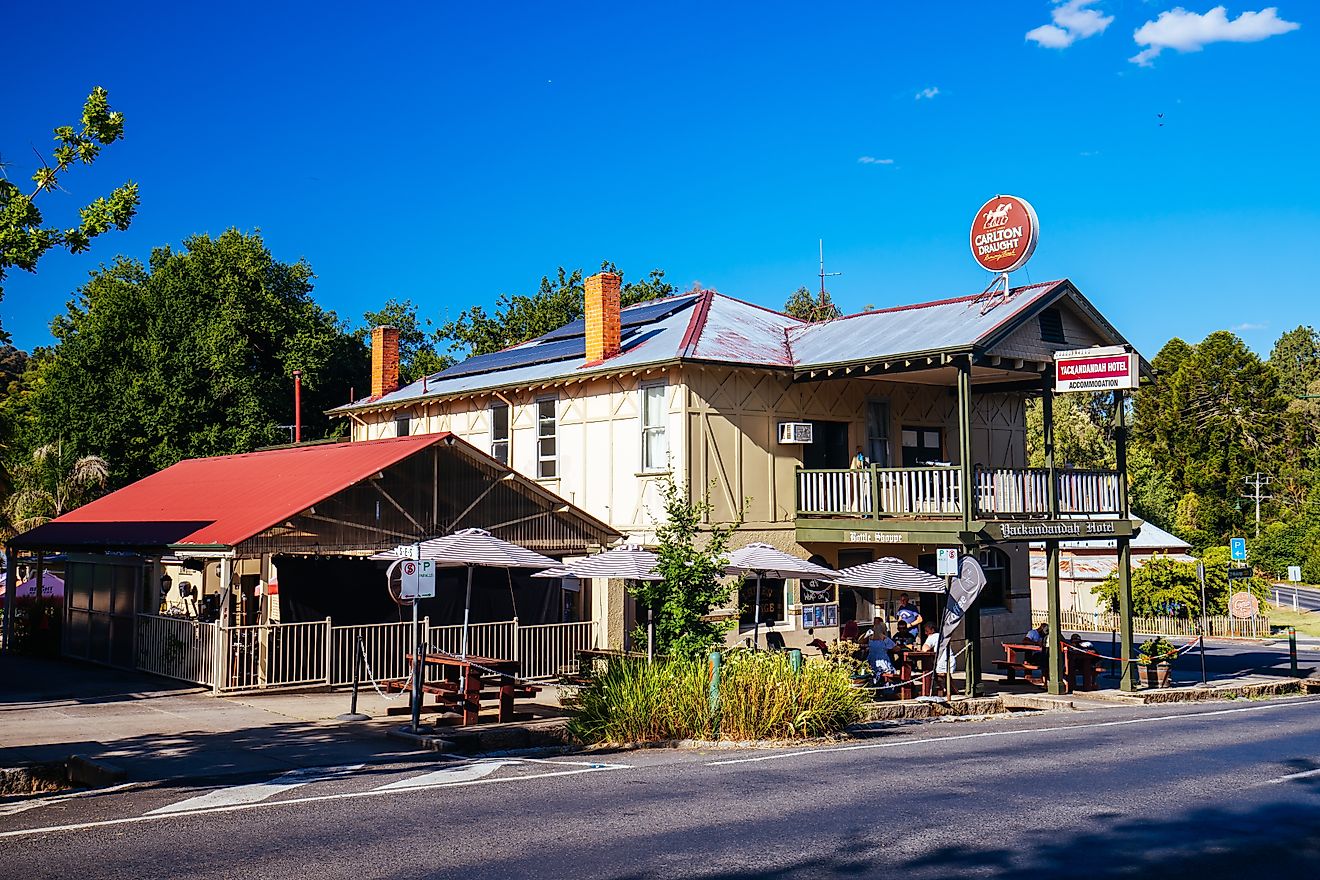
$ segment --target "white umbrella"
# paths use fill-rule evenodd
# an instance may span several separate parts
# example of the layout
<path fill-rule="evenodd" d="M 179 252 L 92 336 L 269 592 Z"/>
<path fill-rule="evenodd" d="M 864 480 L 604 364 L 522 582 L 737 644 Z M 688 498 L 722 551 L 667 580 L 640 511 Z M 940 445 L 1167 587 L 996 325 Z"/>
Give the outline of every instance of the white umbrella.
<path fill-rule="evenodd" d="M 477 566 L 508 568 L 546 569 L 559 566 L 555 560 L 520 546 L 494 537 L 486 530 L 470 528 L 410 545 L 397 547 L 393 550 L 373 555 L 373 559 L 400 560 L 414 558 L 433 561 L 438 567 L 466 567 L 467 577 L 461 648 L 461 658 L 466 660 L 468 652 L 470 605 L 474 571 Z M 420 687 L 414 686 L 413 728 L 417 728 L 420 705 Z M 420 670 L 422 661 L 419 656 L 415 669 Z"/>
<path fill-rule="evenodd" d="M 615 578 L 633 581 L 659 581 L 664 579 L 656 570 L 658 559 L 656 554 L 637 545 L 625 544 L 616 548 L 569 563 L 566 568 L 574 576 L 581 578 Z M 654 608 L 647 606 L 648 660 L 654 660 Z"/>
<path fill-rule="evenodd" d="M 850 583 L 841 573 L 784 552 L 764 543 L 752 543 L 730 553 L 724 569 L 726 574 L 754 575 L 757 585 L 754 612 L 754 625 L 753 648 L 757 647 L 759 640 L 759 617 L 762 579 L 767 577 L 778 579 L 790 578 L 823 580 L 834 583 Z"/>

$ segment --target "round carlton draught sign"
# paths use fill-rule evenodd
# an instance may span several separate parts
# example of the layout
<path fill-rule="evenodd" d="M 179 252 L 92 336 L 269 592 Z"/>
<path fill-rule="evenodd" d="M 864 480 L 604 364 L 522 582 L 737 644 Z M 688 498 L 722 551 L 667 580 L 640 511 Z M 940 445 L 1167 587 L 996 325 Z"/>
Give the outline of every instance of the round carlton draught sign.
<path fill-rule="evenodd" d="M 1036 213 L 1027 201 L 1013 196 L 1002 195 L 988 201 L 980 208 L 972 225 L 970 235 L 972 254 L 982 267 L 994 273 L 1008 273 L 1022 267 L 1031 257 L 1038 239 L 1039 225 Z"/>

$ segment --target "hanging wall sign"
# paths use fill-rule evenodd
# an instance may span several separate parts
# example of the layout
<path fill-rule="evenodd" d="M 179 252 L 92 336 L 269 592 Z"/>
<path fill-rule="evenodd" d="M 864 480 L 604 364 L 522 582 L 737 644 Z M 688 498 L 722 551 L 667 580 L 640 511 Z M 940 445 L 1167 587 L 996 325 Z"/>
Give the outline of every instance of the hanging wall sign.
<path fill-rule="evenodd" d="M 1121 346 L 1112 346 L 1056 352 L 1055 357 L 1055 392 L 1070 392 L 1099 391 L 1122 389 L 1136 389 L 1139 384 L 1138 356 Z"/>
<path fill-rule="evenodd" d="M 1030 258 L 1038 241 L 1039 226 L 1037 216 L 1032 206 L 1024 200 L 1013 196 L 1003 195 L 990 200 L 981 207 L 973 222 L 970 234 L 971 249 L 976 262 L 990 272 L 1009 273 L 1023 266 Z"/>

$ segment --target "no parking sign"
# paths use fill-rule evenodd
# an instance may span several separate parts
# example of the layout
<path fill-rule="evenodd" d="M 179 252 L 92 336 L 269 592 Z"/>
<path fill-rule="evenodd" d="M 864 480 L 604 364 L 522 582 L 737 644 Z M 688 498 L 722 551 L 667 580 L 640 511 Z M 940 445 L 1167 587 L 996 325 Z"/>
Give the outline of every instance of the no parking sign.
<path fill-rule="evenodd" d="M 434 560 L 404 560 L 400 566 L 401 583 L 400 598 L 406 599 L 434 597 L 436 592 Z"/>

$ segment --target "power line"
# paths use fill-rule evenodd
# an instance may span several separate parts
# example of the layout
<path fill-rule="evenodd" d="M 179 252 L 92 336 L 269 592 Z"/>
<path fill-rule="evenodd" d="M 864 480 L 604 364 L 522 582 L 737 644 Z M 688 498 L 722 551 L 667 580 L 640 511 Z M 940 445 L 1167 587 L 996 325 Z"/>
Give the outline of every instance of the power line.
<path fill-rule="evenodd" d="M 1249 494 L 1245 494 L 1241 497 L 1255 501 L 1255 537 L 1258 541 L 1260 535 L 1261 513 L 1261 501 L 1272 500 L 1273 496 L 1263 494 L 1263 487 L 1269 484 L 1273 477 L 1258 471 L 1251 476 L 1244 478 L 1243 482 L 1252 490 Z"/>

